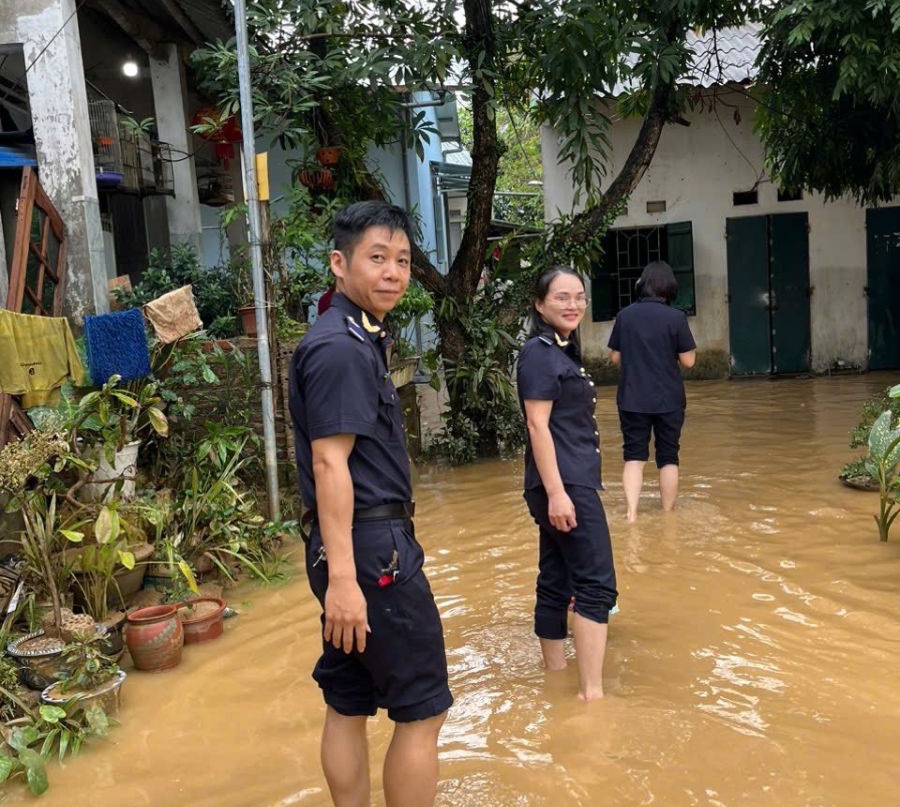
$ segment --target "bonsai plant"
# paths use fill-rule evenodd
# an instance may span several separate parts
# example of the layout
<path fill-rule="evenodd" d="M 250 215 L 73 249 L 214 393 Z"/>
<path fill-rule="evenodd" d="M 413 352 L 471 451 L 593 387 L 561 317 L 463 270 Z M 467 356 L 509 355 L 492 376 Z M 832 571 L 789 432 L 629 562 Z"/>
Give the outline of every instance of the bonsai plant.
<path fill-rule="evenodd" d="M 76 635 L 63 651 L 65 672 L 59 681 L 48 686 L 40 694 L 45 703 L 61 706 L 73 701 L 78 709 L 92 704 L 101 706 L 106 714 L 114 714 L 118 711 L 119 691 L 127 675 L 104 654 L 101 645 L 102 637 L 95 632 Z"/>
<path fill-rule="evenodd" d="M 164 401 L 158 394 L 158 381 L 132 382 L 133 390 L 119 389 L 120 376 L 112 375 L 100 389 L 89 392 L 80 399 L 73 414 L 73 433 L 82 438 L 86 448 L 96 448 L 96 466 L 87 483 L 87 496 L 91 499 L 101 498 L 108 502 L 116 490 L 124 498 L 129 498 L 134 492 L 134 471 L 140 439 L 143 433 L 150 430 L 162 436 L 168 435 L 168 421 L 163 411 Z"/>

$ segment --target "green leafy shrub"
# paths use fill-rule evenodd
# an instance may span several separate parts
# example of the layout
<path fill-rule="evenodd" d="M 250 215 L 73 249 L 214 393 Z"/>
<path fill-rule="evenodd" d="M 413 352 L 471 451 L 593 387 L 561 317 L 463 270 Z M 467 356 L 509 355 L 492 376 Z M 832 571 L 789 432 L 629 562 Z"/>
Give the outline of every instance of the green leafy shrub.
<path fill-rule="evenodd" d="M 131 291 L 116 289 L 114 293 L 119 303 L 127 307 L 141 306 L 168 292 L 190 283 L 200 316 L 209 334 L 217 338 L 226 338 L 241 333 L 235 313 L 240 304 L 235 286 L 235 278 L 240 274 L 234 266 L 221 265 L 213 267 L 203 267 L 200 263 L 196 251 L 190 244 L 183 243 L 174 245 L 170 250 L 152 250 L 149 257 L 149 265 L 139 281 Z"/>

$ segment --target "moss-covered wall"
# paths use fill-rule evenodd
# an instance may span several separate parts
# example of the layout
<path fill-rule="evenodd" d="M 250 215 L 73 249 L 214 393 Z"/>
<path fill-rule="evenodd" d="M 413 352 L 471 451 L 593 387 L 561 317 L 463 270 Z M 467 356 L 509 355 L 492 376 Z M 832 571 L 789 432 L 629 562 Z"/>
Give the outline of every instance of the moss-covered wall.
<path fill-rule="evenodd" d="M 729 377 L 729 360 L 727 354 L 722 350 L 698 351 L 697 361 L 692 369 L 688 370 L 682 369 L 682 374 L 685 379 L 697 380 L 723 379 Z M 598 385 L 618 383 L 619 369 L 606 359 L 597 360 L 587 359 L 584 364 L 592 378 Z"/>

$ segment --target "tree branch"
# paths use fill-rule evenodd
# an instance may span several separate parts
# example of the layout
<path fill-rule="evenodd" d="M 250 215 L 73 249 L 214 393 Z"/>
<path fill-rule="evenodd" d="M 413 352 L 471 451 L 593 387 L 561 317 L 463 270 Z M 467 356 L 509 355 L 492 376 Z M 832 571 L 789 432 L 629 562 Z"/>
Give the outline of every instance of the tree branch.
<path fill-rule="evenodd" d="M 482 71 L 481 80 L 476 82 L 472 97 L 473 132 L 472 169 L 469 182 L 466 224 L 460 246 L 449 271 L 448 282 L 453 295 L 460 300 L 469 297 L 477 287 L 487 248 L 499 157 L 495 111 L 492 107 L 494 79 L 490 71 L 494 70 L 496 47 L 490 4 L 485 0 L 463 0 L 466 20 L 463 48 L 466 58 L 473 70 L 480 64 Z"/>
<path fill-rule="evenodd" d="M 670 116 L 670 105 L 675 89 L 674 83 L 659 84 L 654 91 L 651 103 L 635 142 L 624 164 L 598 204 L 574 217 L 571 229 L 571 237 L 575 243 L 583 244 L 588 240 L 592 233 L 602 226 L 609 213 L 636 188 L 651 163 L 661 136 L 662 131 Z"/>

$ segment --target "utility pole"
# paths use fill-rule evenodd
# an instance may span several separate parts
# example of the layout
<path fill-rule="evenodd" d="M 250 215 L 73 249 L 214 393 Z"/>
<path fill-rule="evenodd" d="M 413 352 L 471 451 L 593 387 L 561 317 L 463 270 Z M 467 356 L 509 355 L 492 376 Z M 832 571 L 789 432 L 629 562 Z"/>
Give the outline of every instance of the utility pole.
<path fill-rule="evenodd" d="M 257 345 L 262 391 L 261 395 L 267 495 L 270 519 L 275 520 L 280 516 L 271 356 L 268 335 L 268 311 L 263 264 L 261 219 L 258 195 L 253 113 L 245 0 L 234 0 L 234 7 L 243 153 L 243 164 L 245 195 L 248 211 L 251 264 L 257 329 Z"/>

